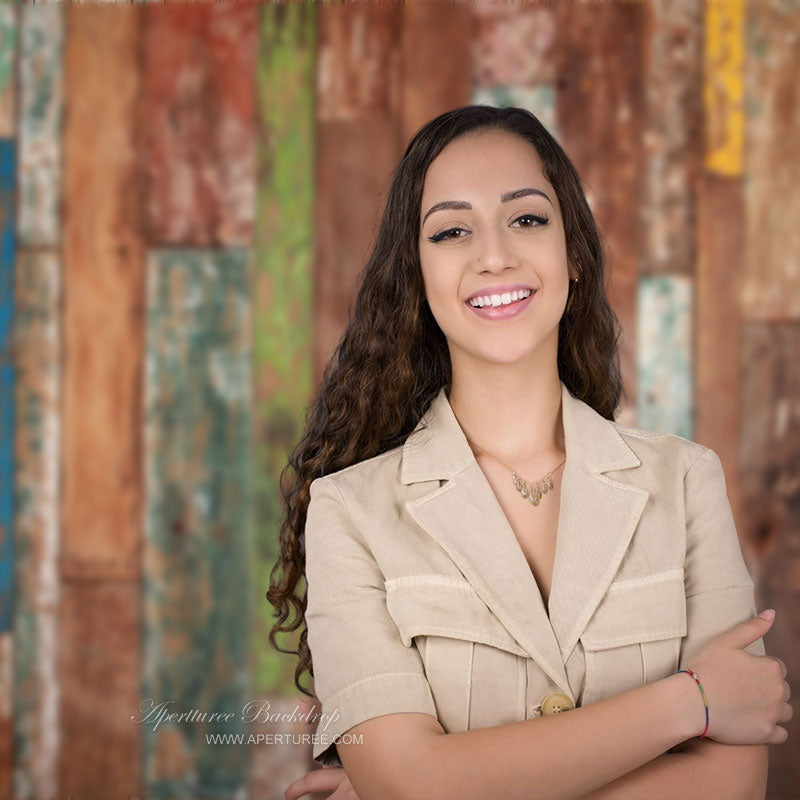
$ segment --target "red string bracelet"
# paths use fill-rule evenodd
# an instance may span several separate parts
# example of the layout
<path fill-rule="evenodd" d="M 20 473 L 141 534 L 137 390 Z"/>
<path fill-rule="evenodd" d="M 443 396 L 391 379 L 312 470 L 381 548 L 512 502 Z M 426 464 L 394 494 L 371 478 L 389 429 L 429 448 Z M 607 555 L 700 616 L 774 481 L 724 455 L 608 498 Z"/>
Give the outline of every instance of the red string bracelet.
<path fill-rule="evenodd" d="M 695 680 L 700 690 L 704 704 L 705 709 L 706 723 L 704 731 L 698 738 L 704 738 L 708 732 L 709 719 L 708 702 L 701 682 L 697 673 L 690 668 L 680 669 L 674 674 L 682 672 L 686 673 Z"/>

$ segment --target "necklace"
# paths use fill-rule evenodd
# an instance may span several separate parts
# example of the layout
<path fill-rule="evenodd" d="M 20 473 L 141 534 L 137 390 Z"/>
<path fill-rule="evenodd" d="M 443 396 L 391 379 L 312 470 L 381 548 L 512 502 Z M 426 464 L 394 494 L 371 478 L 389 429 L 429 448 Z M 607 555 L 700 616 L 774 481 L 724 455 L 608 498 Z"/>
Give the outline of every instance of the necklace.
<path fill-rule="evenodd" d="M 541 480 L 532 483 L 524 479 L 512 468 L 490 453 L 486 450 L 475 445 L 468 438 L 467 440 L 473 449 L 491 456 L 501 464 L 512 472 L 513 484 L 522 497 L 529 500 L 532 505 L 538 506 L 543 495 L 554 488 L 552 474 L 565 463 L 566 458 L 556 467 L 545 475 Z"/>

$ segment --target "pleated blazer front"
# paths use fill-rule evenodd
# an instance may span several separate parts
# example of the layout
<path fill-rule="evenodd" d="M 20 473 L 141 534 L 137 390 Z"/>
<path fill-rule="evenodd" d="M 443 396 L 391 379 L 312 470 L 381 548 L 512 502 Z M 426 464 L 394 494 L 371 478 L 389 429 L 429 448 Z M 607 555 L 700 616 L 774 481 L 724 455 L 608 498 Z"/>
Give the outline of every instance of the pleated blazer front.
<path fill-rule="evenodd" d="M 306 619 L 314 672 L 314 690 L 322 706 L 313 746 L 314 761 L 340 766 L 334 739 L 368 718 L 399 712 L 421 712 L 435 716 L 447 733 L 514 722 L 541 715 L 542 700 L 552 693 L 565 693 L 576 708 L 658 680 L 685 666 L 710 639 L 755 615 L 754 585 L 743 560 L 719 458 L 711 449 L 676 435 L 654 433 L 609 422 L 561 385 L 566 461 L 563 472 L 554 567 L 548 608 L 511 526 L 473 454 L 442 388 L 403 445 L 313 481 L 303 540 L 308 596 Z M 763 656 L 763 639 L 758 639 L 746 651 Z"/>

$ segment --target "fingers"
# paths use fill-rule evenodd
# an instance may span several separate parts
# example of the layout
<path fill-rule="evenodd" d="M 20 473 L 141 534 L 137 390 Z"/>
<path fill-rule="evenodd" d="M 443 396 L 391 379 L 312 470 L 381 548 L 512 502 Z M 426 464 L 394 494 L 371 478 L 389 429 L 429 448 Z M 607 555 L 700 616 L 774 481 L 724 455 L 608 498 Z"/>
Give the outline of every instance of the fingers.
<path fill-rule="evenodd" d="M 313 792 L 334 791 L 345 776 L 345 769 L 336 767 L 331 767 L 312 771 L 300 777 L 288 786 L 284 794 L 284 800 L 295 800 Z"/>
<path fill-rule="evenodd" d="M 787 674 L 787 668 L 784 662 L 779 658 L 775 656 L 766 656 L 777 662 L 780 665 L 782 678 L 785 678 Z"/>
<path fill-rule="evenodd" d="M 786 742 L 788 738 L 788 733 L 785 728 L 779 726 L 775 726 L 766 743 L 769 744 L 781 744 Z"/>

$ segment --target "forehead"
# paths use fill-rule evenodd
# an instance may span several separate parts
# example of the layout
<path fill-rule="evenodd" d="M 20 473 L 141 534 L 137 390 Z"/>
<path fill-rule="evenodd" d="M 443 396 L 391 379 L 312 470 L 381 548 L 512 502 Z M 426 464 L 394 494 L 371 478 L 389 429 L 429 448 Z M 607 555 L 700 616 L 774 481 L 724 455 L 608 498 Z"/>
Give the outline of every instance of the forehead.
<path fill-rule="evenodd" d="M 430 164 L 426 174 L 423 197 L 432 201 L 467 198 L 460 196 L 449 196 L 454 192 L 486 195 L 497 199 L 502 192 L 528 185 L 540 187 L 550 186 L 543 173 L 541 160 L 535 148 L 526 140 L 515 134 L 505 131 L 485 131 L 477 134 L 468 134 L 450 142 Z"/>

